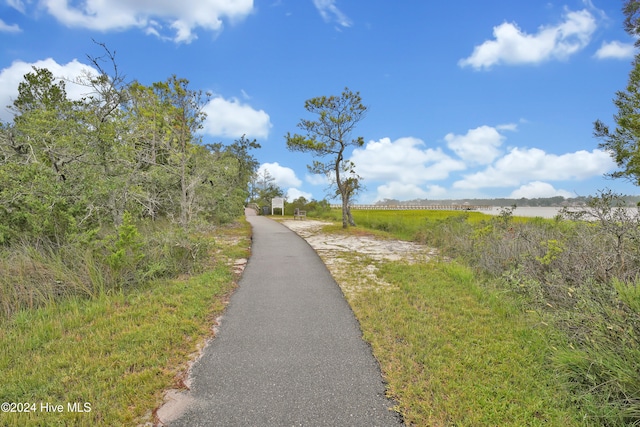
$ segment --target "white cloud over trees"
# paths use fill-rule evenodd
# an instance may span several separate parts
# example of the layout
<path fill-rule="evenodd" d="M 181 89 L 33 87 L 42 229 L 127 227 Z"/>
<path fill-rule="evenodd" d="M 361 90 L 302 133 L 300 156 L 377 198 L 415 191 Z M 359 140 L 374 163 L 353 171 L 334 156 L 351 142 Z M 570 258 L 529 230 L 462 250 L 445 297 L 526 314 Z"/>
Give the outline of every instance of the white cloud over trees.
<path fill-rule="evenodd" d="M 407 200 L 421 198 L 471 197 L 475 194 L 482 195 L 483 191 L 494 188 L 512 189 L 511 197 L 550 197 L 557 196 L 570 197 L 572 193 L 555 187 L 550 183 L 586 180 L 610 172 L 616 167 L 608 152 L 597 149 L 590 151 L 582 150 L 561 154 L 550 154 L 539 148 L 528 148 L 512 147 L 506 150 L 500 149 L 507 138 L 504 132 L 517 131 L 517 124 L 507 124 L 496 126 L 483 125 L 469 130 L 463 134 L 448 133 L 444 138 L 447 147 L 428 147 L 421 139 L 410 137 L 400 138 L 394 141 L 388 138 L 368 142 L 365 146 L 354 150 L 351 158 L 367 186 L 376 191 L 375 196 L 366 196 L 370 200 L 394 199 Z"/>
<path fill-rule="evenodd" d="M 467 168 L 461 160 L 456 160 L 443 152 L 441 148 L 425 148 L 425 144 L 420 138 L 406 137 L 392 141 L 388 138 L 383 138 L 378 141 L 371 141 L 363 148 L 354 149 L 351 159 L 356 165 L 357 171 L 364 179 L 376 181 L 398 181 L 404 183 L 423 183 L 427 181 L 446 179 L 452 171 L 461 170 Z"/>
<path fill-rule="evenodd" d="M 293 169 L 288 167 L 282 166 L 277 162 L 271 163 L 265 163 L 261 164 L 258 170 L 258 174 L 264 173 L 265 170 L 268 171 L 269 175 L 274 178 L 275 184 L 280 187 L 298 187 L 302 185 L 302 181 L 297 177 Z"/>
<path fill-rule="evenodd" d="M 576 195 L 564 190 L 558 190 L 548 183 L 540 181 L 533 181 L 520 187 L 512 192 L 509 197 L 514 199 L 527 198 L 531 199 L 534 198 L 543 198 L 556 197 L 558 196 L 566 198 L 574 197 Z"/>
<path fill-rule="evenodd" d="M 235 98 L 227 99 L 220 96 L 216 96 L 203 108 L 207 116 L 203 131 L 209 135 L 216 136 L 234 138 L 240 137 L 244 135 L 251 138 L 267 138 L 272 125 L 269 116 L 264 110 L 257 110 Z"/>
<path fill-rule="evenodd" d="M 76 78 L 88 72 L 96 74 L 99 73 L 95 69 L 74 59 L 66 64 L 59 64 L 51 58 L 49 58 L 31 63 L 21 61 L 15 61 L 7 68 L 0 70 L 0 120 L 6 122 L 12 120 L 13 115 L 7 107 L 13 104 L 13 100 L 17 98 L 18 94 L 18 87 L 27 73 L 33 72 L 33 67 L 49 69 L 54 76 L 65 80 L 65 85 L 68 96 L 72 99 L 79 99 L 88 92 L 86 87 L 72 83 Z"/>
<path fill-rule="evenodd" d="M 294 188 L 289 188 L 286 193 L 286 199 L 288 202 L 292 202 L 292 201 L 301 197 L 303 197 L 308 201 L 312 200 L 313 197 L 311 193 L 299 190 L 300 189 Z"/>
<path fill-rule="evenodd" d="M 264 163 L 260 165 L 257 171 L 258 175 L 264 175 L 265 170 L 272 177 L 274 183 L 285 191 L 287 201 L 291 202 L 299 197 L 303 197 L 308 200 L 312 199 L 312 194 L 296 188 L 301 186 L 302 182 L 296 175 L 295 171 L 289 167 L 281 166 L 277 161 L 272 163 Z"/>
<path fill-rule="evenodd" d="M 207 115 L 203 130 L 206 134 L 217 137 L 238 138 L 244 135 L 250 138 L 267 138 L 271 127 L 270 117 L 265 111 L 254 109 L 249 105 L 234 98 L 226 99 L 220 96 L 216 96 L 203 108 Z M 49 69 L 55 76 L 65 80 L 65 84 L 68 96 L 72 99 L 78 99 L 87 94 L 88 88 L 72 83 L 76 78 L 89 73 L 98 74 L 97 70 L 75 59 L 65 64 L 59 64 L 51 58 L 30 63 L 22 61 L 14 61 L 11 66 L 0 71 L 0 120 L 7 122 L 12 120 L 13 115 L 7 106 L 12 105 L 13 101 L 18 95 L 18 84 L 23 81 L 25 74 L 33 71 L 33 67 Z"/>

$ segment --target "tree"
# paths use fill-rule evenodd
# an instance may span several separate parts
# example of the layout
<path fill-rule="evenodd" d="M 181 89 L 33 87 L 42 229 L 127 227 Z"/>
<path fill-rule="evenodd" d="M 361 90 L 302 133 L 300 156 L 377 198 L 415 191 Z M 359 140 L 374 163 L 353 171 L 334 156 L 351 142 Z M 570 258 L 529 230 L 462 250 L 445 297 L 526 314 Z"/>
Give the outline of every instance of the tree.
<path fill-rule="evenodd" d="M 625 16 L 624 27 L 626 32 L 636 39 L 635 45 L 640 47 L 640 1 L 636 0 L 627 0 L 623 7 L 623 12 Z"/>
<path fill-rule="evenodd" d="M 82 165 L 87 154 L 82 145 L 82 129 L 77 120 L 77 104 L 67 99 L 64 82 L 57 80 L 49 70 L 34 68 L 32 72 L 26 74 L 18 89 L 19 94 L 13 103 L 12 110 L 16 115 L 12 124 L 2 125 L 2 136 L 0 142 L 0 243 L 8 243 L 12 238 L 43 236 L 59 244 L 68 230 L 75 229 L 77 222 L 75 218 L 86 206 L 79 190 L 85 181 L 85 169 Z"/>
<path fill-rule="evenodd" d="M 201 137 L 198 132 L 202 129 L 207 114 L 203 110 L 209 99 L 210 94 L 197 90 L 190 89 L 188 80 L 174 75 L 165 82 L 153 83 L 154 90 L 162 103 L 168 107 L 163 118 L 166 122 L 169 138 L 166 146 L 168 153 L 166 169 L 175 174 L 179 180 L 179 208 L 179 224 L 186 230 L 191 219 L 196 215 L 197 207 L 197 195 L 196 188 L 205 181 L 206 168 L 199 167 L 199 162 L 194 162 L 199 155 L 204 155 L 205 151 L 200 150 Z"/>
<path fill-rule="evenodd" d="M 250 150 L 261 148 L 260 144 L 257 143 L 255 139 L 251 140 L 246 139 L 244 134 L 242 137 L 236 140 L 231 144 L 225 147 L 225 154 L 236 159 L 238 163 L 238 169 L 234 186 L 245 193 L 243 199 L 244 202 L 250 197 L 250 182 L 259 165 L 259 163 L 251 153 L 250 155 Z"/>
<path fill-rule="evenodd" d="M 314 157 L 327 159 L 323 161 L 317 160 L 307 167 L 311 173 L 323 174 L 329 177 L 336 190 L 336 195 L 340 197 L 342 202 L 342 213 L 343 229 L 355 224 L 349 206 L 352 198 L 359 187 L 359 181 L 354 169 L 355 165 L 350 161 L 345 159 L 345 151 L 349 146 L 360 147 L 364 144 L 364 139 L 359 136 L 352 140 L 351 135 L 355 127 L 365 116 L 368 109 L 362 102 L 359 92 L 352 92 L 346 87 L 340 96 L 318 97 L 305 101 L 305 109 L 309 112 L 318 116 L 316 120 L 309 120 L 301 119 L 297 126 L 306 132 L 306 136 L 287 133 L 286 142 L 289 150 L 312 153 Z"/>
<path fill-rule="evenodd" d="M 251 200 L 261 206 L 270 206 L 272 198 L 283 197 L 284 195 L 284 190 L 275 184 L 275 178 L 271 175 L 267 169 L 263 169 L 262 172 L 255 172 L 251 180 Z"/>
<path fill-rule="evenodd" d="M 604 141 L 599 144 L 600 148 L 607 150 L 611 155 L 620 169 L 609 175 L 615 178 L 626 178 L 636 185 L 640 185 L 640 55 L 636 54 L 630 74 L 626 90 L 617 92 L 614 103 L 619 112 L 613 117 L 617 126 L 613 130 L 598 119 L 594 124 L 594 136 Z M 640 0 L 627 0 L 623 9 L 626 17 L 625 22 L 625 30 L 632 36 L 637 37 L 640 33 Z"/>

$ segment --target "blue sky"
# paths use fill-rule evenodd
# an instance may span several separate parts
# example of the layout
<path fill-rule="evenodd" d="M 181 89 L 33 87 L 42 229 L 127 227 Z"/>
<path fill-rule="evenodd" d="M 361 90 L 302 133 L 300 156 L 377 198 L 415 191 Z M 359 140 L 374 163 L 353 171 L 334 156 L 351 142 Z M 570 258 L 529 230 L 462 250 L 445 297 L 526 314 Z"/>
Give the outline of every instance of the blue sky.
<path fill-rule="evenodd" d="M 366 187 L 358 202 L 367 203 L 382 199 L 585 196 L 607 187 L 626 194 L 639 194 L 638 188 L 626 182 L 602 178 L 616 167 L 608 154 L 597 149 L 598 141 L 591 136 L 596 118 L 613 125 L 615 91 L 625 88 L 634 53 L 633 40 L 622 30 L 622 0 L 491 0 L 481 1 L 369 0 L 365 2 L 341 0 L 3 0 L 0 4 L 0 106 L 9 105 L 17 93 L 17 85 L 33 65 L 51 69 L 56 76 L 72 78 L 90 67 L 86 55 L 97 56 L 102 53 L 92 38 L 115 51 L 118 67 L 127 78 L 147 85 L 174 75 L 188 79 L 192 88 L 212 92 L 203 138 L 207 142 L 230 142 L 244 134 L 263 145 L 255 156 L 291 197 L 324 198 L 326 184 L 322 177 L 308 175 L 306 166 L 313 158 L 286 150 L 284 134 L 298 131 L 296 123 L 307 117 L 303 101 L 316 96 L 340 94 L 345 87 L 359 92 L 370 111 L 354 132 L 365 139 L 366 145 L 349 153 Z M 10 112 L 0 107 L 0 120 L 11 121 Z M 79 93 L 68 85 L 71 97 Z"/>

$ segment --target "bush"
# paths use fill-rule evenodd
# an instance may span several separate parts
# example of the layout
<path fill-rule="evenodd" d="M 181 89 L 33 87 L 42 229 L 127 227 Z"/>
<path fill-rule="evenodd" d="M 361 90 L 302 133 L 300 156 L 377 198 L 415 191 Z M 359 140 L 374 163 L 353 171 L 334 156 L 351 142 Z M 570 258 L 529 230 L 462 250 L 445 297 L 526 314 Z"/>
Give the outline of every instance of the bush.
<path fill-rule="evenodd" d="M 0 251 L 0 318 L 7 317 L 22 309 L 34 308 L 70 296 L 92 297 L 107 292 L 119 291 L 144 286 L 150 279 L 176 276 L 180 274 L 196 272 L 209 256 L 209 238 L 204 234 L 188 234 L 167 221 L 135 223 L 130 215 L 126 214 L 120 227 L 101 236 L 98 230 L 76 235 L 62 245 L 45 241 L 23 241 Z"/>
<path fill-rule="evenodd" d="M 285 207 L 285 215 L 293 215 L 296 209 L 302 210 L 307 212 L 307 216 L 312 217 L 317 217 L 319 218 L 326 217 L 331 211 L 330 205 L 328 201 L 324 200 L 319 201 L 315 200 L 307 201 L 305 197 L 300 197 L 289 203 L 287 203 Z"/>
<path fill-rule="evenodd" d="M 552 220 L 536 219 L 520 219 L 514 216 L 514 208 L 504 210 L 499 216 L 474 223 L 461 216 L 427 221 L 414 237 L 423 242 L 440 248 L 445 255 L 463 260 L 488 277 L 498 278 L 506 290 L 518 298 L 527 310 L 537 311 L 548 322 L 557 326 L 567 336 L 567 346 L 556 353 L 554 366 L 576 397 L 576 403 L 585 409 L 597 424 L 612 426 L 640 424 L 640 289 L 638 272 L 640 268 L 640 218 L 635 210 L 620 207 L 618 196 L 605 192 L 591 200 L 587 208 L 566 213 Z"/>

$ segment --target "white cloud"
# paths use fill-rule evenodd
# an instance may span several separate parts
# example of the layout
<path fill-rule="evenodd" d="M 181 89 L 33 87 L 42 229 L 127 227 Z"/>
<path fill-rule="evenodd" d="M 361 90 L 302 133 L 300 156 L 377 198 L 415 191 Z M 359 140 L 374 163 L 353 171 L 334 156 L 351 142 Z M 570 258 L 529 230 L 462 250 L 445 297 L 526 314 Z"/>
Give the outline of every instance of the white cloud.
<path fill-rule="evenodd" d="M 604 151 L 596 149 L 590 152 L 583 150 L 562 155 L 548 154 L 542 150 L 535 148 L 528 149 L 524 148 L 514 148 L 506 155 L 484 170 L 480 172 L 465 176 L 462 180 L 454 182 L 454 188 L 463 189 L 475 189 L 491 187 L 503 187 L 518 186 L 526 182 L 538 180 L 554 181 L 575 180 L 581 180 L 602 175 L 614 169 L 615 165 L 609 154 Z"/>
<path fill-rule="evenodd" d="M 313 0 L 314 5 L 318 10 L 324 20 L 327 22 L 336 21 L 341 27 L 350 27 L 352 24 L 351 20 L 341 11 L 338 8 L 335 4 L 337 0 Z"/>
<path fill-rule="evenodd" d="M 396 182 L 391 182 L 388 184 L 384 184 L 377 187 L 377 200 L 390 199 L 405 200 L 409 200 L 427 197 L 427 192 L 415 184 L 411 184 Z"/>
<path fill-rule="evenodd" d="M 420 198 L 432 198 L 439 197 L 447 192 L 441 187 L 436 185 L 424 185 L 430 181 L 447 179 L 451 172 L 466 169 L 464 162 L 452 158 L 443 152 L 441 148 L 424 148 L 425 144 L 422 140 L 411 137 L 403 137 L 392 142 L 389 138 L 383 138 L 378 141 L 370 141 L 364 148 L 354 149 L 351 159 L 355 164 L 357 173 L 366 181 L 383 182 L 377 189 L 376 201 L 387 198 L 405 200 Z"/>
<path fill-rule="evenodd" d="M 272 126 L 269 115 L 262 110 L 255 110 L 249 104 L 244 104 L 237 99 L 233 98 L 228 100 L 220 96 L 216 96 L 203 108 L 207 116 L 203 131 L 206 133 L 213 136 L 229 137 L 234 138 L 244 135 L 248 137 L 263 138 L 267 137 Z"/>
<path fill-rule="evenodd" d="M 405 183 L 421 183 L 432 180 L 439 180 L 446 179 L 452 171 L 465 169 L 464 163 L 458 160 L 453 159 L 438 148 L 422 148 L 425 144 L 422 140 L 411 137 L 404 137 L 392 142 L 389 138 L 383 138 L 378 141 L 371 141 L 363 148 L 354 149 L 351 159 L 356 164 L 356 171 L 365 179 L 377 181 L 395 181 Z"/>
<path fill-rule="evenodd" d="M 586 8 L 580 11 L 569 11 L 565 14 L 563 22 L 555 26 L 541 26 L 536 34 L 528 34 L 524 32 L 515 24 L 506 22 L 493 28 L 494 40 L 488 40 L 474 48 L 473 53 L 467 58 L 460 60 L 458 64 L 462 67 L 470 66 L 476 69 L 488 69 L 497 64 L 506 64 L 510 65 L 523 64 L 535 64 L 552 59 L 564 59 L 587 46 L 597 26 L 595 18 Z"/>
<path fill-rule="evenodd" d="M 437 185 L 429 185 L 424 189 L 414 184 L 395 182 L 389 182 L 391 183 L 381 185 L 377 187 L 376 201 L 386 199 L 409 200 L 431 198 L 431 199 L 440 197 L 446 195 L 446 189 Z"/>
<path fill-rule="evenodd" d="M 6 0 L 7 5 L 13 8 L 22 13 L 25 13 L 25 6 L 22 0 Z"/>
<path fill-rule="evenodd" d="M 297 187 L 302 185 L 302 181 L 297 177 L 294 171 L 290 168 L 282 166 L 277 162 L 272 163 L 265 163 L 261 165 L 258 169 L 258 173 L 259 175 L 266 170 L 274 179 L 276 185 L 280 187 Z"/>
<path fill-rule="evenodd" d="M 73 4 L 67 0 L 41 0 L 40 4 L 50 14 L 63 24 L 72 27 L 78 27 L 101 31 L 123 30 L 131 28 L 139 28 L 150 34 L 160 35 L 162 31 L 168 28 L 174 31 L 174 35 L 170 38 L 177 42 L 189 43 L 198 36 L 193 32 L 198 28 L 216 32 L 223 28 L 222 18 L 233 22 L 243 19 L 253 11 L 253 0 L 183 0 L 179 1 L 165 0 L 160 1 L 138 0 L 82 0 Z M 24 8 L 24 3 L 13 1 L 18 5 Z"/>
<path fill-rule="evenodd" d="M 22 31 L 18 25 L 14 24 L 10 25 L 6 23 L 1 19 L 0 20 L 0 32 L 11 33 L 17 33 Z"/>
<path fill-rule="evenodd" d="M 635 48 L 633 43 L 623 43 L 619 41 L 613 41 L 611 42 L 603 42 L 601 46 L 595 54 L 594 56 L 598 59 L 630 59 L 634 57 L 635 53 Z"/>
<path fill-rule="evenodd" d="M 33 71 L 33 67 L 49 69 L 55 77 L 66 80 L 65 85 L 68 97 L 72 99 L 78 99 L 87 93 L 87 88 L 70 82 L 80 76 L 89 72 L 97 74 L 98 71 L 87 65 L 81 63 L 75 59 L 69 63 L 61 65 L 50 58 L 32 63 L 20 61 L 15 61 L 7 68 L 0 71 L 0 120 L 7 122 L 13 119 L 13 115 L 6 107 L 12 105 L 18 94 L 18 86 L 24 79 L 24 75 Z"/>
<path fill-rule="evenodd" d="M 287 202 L 291 202 L 296 199 L 300 197 L 303 197 L 308 201 L 312 200 L 312 194 L 307 192 L 302 191 L 296 188 L 289 188 L 286 193 L 286 198 Z"/>
<path fill-rule="evenodd" d="M 489 164 L 501 154 L 499 148 L 506 138 L 498 132 L 498 129 L 511 130 L 516 130 L 515 125 L 502 125 L 496 128 L 484 125 L 474 129 L 469 130 L 466 135 L 457 135 L 450 133 L 445 136 L 445 140 L 449 148 L 468 164 Z"/>
<path fill-rule="evenodd" d="M 326 175 L 320 174 L 307 174 L 305 177 L 305 181 L 313 185 L 328 185 L 329 181 Z"/>
<path fill-rule="evenodd" d="M 535 198 L 544 198 L 560 196 L 566 198 L 573 197 L 572 193 L 564 190 L 558 190 L 548 183 L 540 181 L 533 181 L 520 187 L 512 192 L 509 197 L 515 199 L 526 198 L 530 199 Z"/>

